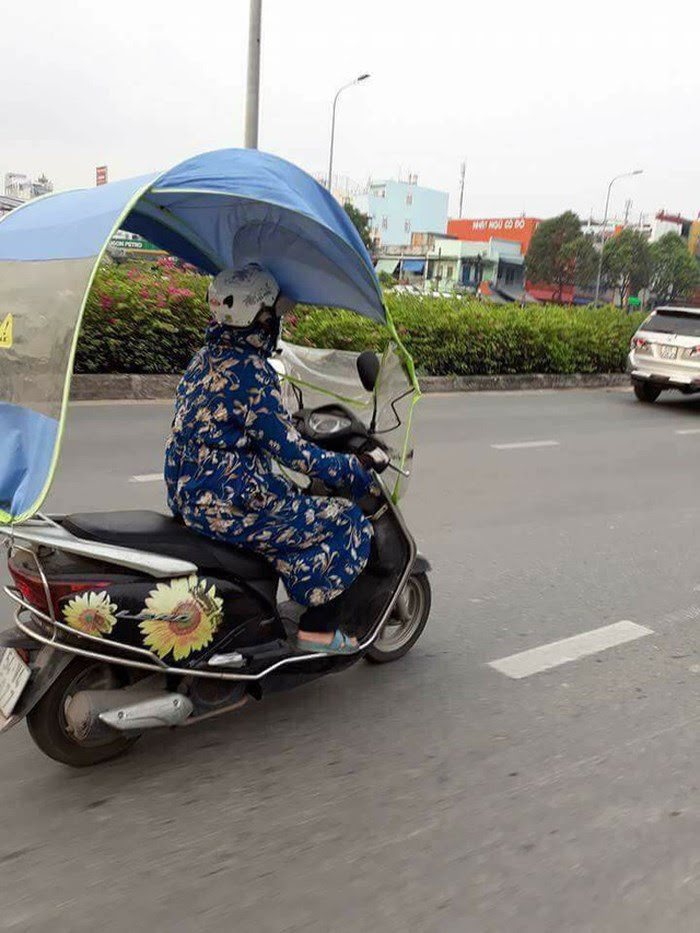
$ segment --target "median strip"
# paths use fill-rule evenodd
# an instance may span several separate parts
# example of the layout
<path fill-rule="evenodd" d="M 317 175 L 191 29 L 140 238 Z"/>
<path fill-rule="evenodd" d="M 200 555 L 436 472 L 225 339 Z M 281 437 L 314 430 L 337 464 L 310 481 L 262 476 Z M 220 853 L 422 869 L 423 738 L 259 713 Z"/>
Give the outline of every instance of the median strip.
<path fill-rule="evenodd" d="M 423 393 L 441 393 L 464 392 L 604 388 L 630 388 L 630 377 L 623 373 L 548 374 L 505 374 L 462 376 L 420 376 L 419 380 Z M 177 374 L 77 374 L 72 378 L 71 397 L 72 401 L 173 400 L 181 376 Z"/>
<path fill-rule="evenodd" d="M 653 633 L 650 629 L 630 621 L 626 620 L 585 632 L 575 636 L 553 642 L 490 662 L 489 666 L 511 678 L 520 679 L 536 674 L 622 644 L 633 641 Z"/>

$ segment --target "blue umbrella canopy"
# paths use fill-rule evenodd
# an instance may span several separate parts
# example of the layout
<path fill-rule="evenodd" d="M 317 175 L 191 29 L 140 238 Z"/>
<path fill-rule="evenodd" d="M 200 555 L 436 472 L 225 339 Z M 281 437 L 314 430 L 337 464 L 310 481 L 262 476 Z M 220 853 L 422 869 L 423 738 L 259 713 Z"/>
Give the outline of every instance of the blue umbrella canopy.
<path fill-rule="evenodd" d="M 26 520 L 39 509 L 49 490 L 58 457 L 80 324 L 90 286 L 104 250 L 118 228 L 141 234 L 164 250 L 213 274 L 223 268 L 258 261 L 275 275 L 284 294 L 299 302 L 347 308 L 381 323 L 387 321 L 380 288 L 369 256 L 352 222 L 334 198 L 309 175 L 285 160 L 254 150 L 227 149 L 196 156 L 167 171 L 84 190 L 63 192 L 34 200 L 8 214 L 0 224 L 0 525 Z"/>

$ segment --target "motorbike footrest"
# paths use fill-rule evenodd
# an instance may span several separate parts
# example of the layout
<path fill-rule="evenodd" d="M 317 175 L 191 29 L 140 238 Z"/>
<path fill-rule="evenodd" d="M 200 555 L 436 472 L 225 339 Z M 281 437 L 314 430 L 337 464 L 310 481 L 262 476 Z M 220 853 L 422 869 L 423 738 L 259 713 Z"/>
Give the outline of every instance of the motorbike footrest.
<path fill-rule="evenodd" d="M 290 646 L 286 641 L 279 639 L 273 641 L 238 649 L 239 653 L 245 657 L 248 662 L 257 663 L 261 662 L 270 663 L 289 657 L 292 653 Z"/>

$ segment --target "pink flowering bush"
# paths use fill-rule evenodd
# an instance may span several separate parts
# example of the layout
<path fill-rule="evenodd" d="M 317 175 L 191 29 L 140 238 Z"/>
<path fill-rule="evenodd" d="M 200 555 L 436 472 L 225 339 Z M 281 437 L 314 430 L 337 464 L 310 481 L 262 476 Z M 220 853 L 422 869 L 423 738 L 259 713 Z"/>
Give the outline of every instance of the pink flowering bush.
<path fill-rule="evenodd" d="M 104 265 L 99 270 L 88 299 L 76 356 L 75 371 L 89 373 L 120 372 L 144 373 L 177 372 L 183 371 L 192 355 L 201 344 L 209 315 L 206 297 L 209 277 L 197 274 L 193 267 L 183 267 L 171 259 L 161 259 L 156 264 Z"/>

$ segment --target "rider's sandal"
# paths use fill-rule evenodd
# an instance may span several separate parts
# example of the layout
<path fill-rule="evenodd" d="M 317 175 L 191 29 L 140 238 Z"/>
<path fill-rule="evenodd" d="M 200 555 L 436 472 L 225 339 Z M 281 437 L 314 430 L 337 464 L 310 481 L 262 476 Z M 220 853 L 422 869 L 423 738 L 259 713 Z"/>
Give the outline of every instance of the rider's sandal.
<path fill-rule="evenodd" d="M 333 638 L 330 643 L 325 643 L 309 640 L 297 638 L 296 644 L 297 650 L 301 653 L 324 653 L 342 655 L 355 654 L 358 650 L 358 645 L 350 643 L 350 636 L 345 635 L 342 631 L 336 630 Z"/>

